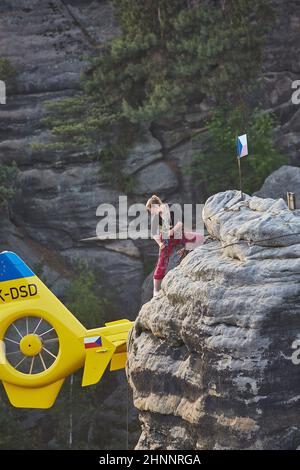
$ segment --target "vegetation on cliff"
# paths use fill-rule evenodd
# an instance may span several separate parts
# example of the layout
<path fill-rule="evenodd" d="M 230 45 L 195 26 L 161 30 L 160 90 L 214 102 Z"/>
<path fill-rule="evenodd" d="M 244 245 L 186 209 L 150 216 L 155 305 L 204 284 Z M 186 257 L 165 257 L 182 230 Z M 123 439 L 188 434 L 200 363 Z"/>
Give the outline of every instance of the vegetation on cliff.
<path fill-rule="evenodd" d="M 250 115 L 246 115 L 240 106 L 228 112 L 223 108 L 216 109 L 207 125 L 207 137 L 204 144 L 204 150 L 195 154 L 194 163 L 188 171 L 192 171 L 204 192 L 209 195 L 232 188 L 238 187 L 237 177 L 236 146 L 236 136 L 247 133 L 249 142 L 249 150 L 250 156 L 242 159 L 243 189 L 246 193 L 251 193 L 255 190 L 259 189 L 273 168 L 278 168 L 286 162 L 285 158 L 274 144 L 273 139 L 273 134 L 275 119 L 273 115 L 256 109 Z"/>
<path fill-rule="evenodd" d="M 14 163 L 11 165 L 6 165 L 0 164 L 0 210 L 7 206 L 8 201 L 12 199 L 15 194 L 15 178 L 17 170 L 16 164 Z"/>
<path fill-rule="evenodd" d="M 4 58 L 0 58 L 0 80 L 1 80 L 5 81 L 7 86 L 10 86 L 12 82 L 13 82 L 16 75 L 16 70 L 15 68 L 8 59 Z"/>
<path fill-rule="evenodd" d="M 7 202 L 12 199 L 15 193 L 14 188 L 14 179 L 16 175 L 16 165 L 14 162 L 10 165 L 5 165 L 0 163 L 0 210 L 7 206 Z M 16 70 L 7 58 L 0 58 L 0 80 L 4 81 L 8 89 L 11 89 L 14 83 L 14 79 L 16 75 Z"/>
<path fill-rule="evenodd" d="M 229 0 L 225 1 L 185 0 L 159 0 L 140 2 L 133 0 L 112 0 L 123 33 L 113 40 L 101 51 L 101 55 L 92 59 L 90 66 L 82 77 L 83 94 L 51 105 L 46 122 L 52 129 L 55 145 L 63 148 L 71 142 L 73 146 L 90 147 L 92 142 L 102 151 L 95 151 L 107 175 L 112 175 L 111 179 L 120 183 L 122 179 L 122 162 L 132 141 L 138 139 L 141 125 L 157 122 L 163 117 L 182 116 L 192 105 L 208 98 L 215 113 L 208 127 L 209 131 L 215 130 L 218 122 L 218 134 L 226 136 L 230 140 L 227 145 L 231 147 L 237 134 L 249 127 L 257 130 L 255 137 L 264 133 L 267 127 L 268 148 L 274 156 L 271 125 L 272 118 L 261 118 L 249 103 L 248 96 L 252 91 L 261 63 L 263 45 L 273 17 L 273 12 L 267 0 Z M 264 149 L 257 145 L 251 169 L 254 176 L 249 184 L 249 189 L 253 190 L 269 172 L 278 167 L 278 159 L 265 158 Z M 214 176 L 216 181 L 225 180 L 228 172 L 227 185 L 231 184 L 233 173 L 230 168 L 232 161 L 228 160 L 224 175 L 224 144 L 214 155 Z M 212 172 L 199 156 L 195 162 L 197 174 L 201 174 L 200 181 L 209 178 Z M 227 120 L 229 112 L 234 114 L 230 118 L 234 135 L 228 135 Z M 241 123 L 235 119 L 238 111 L 243 118 Z M 219 108 L 226 118 L 221 121 Z M 208 184 L 207 191 L 217 189 Z M 255 164 L 263 159 L 265 163 Z"/>

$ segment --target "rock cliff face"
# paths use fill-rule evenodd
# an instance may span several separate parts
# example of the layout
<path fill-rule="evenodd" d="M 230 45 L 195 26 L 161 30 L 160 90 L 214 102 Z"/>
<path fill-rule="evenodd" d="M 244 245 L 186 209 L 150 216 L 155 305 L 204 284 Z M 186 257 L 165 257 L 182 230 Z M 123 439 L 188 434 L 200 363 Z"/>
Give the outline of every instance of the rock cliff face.
<path fill-rule="evenodd" d="M 287 195 L 287 191 L 294 193 L 296 198 L 296 207 L 300 208 L 300 168 L 291 166 L 284 165 L 274 172 L 268 176 L 260 190 L 255 193 L 255 195 L 260 197 L 267 198 L 282 198 L 286 200 Z"/>
<path fill-rule="evenodd" d="M 131 241 L 95 245 L 79 243 L 81 239 L 95 235 L 97 222 L 96 209 L 102 203 L 118 204 L 119 192 L 104 183 L 99 172 L 99 165 L 91 161 L 86 154 L 57 151 L 33 151 L 31 144 L 35 142 L 49 142 L 49 134 L 40 121 L 45 114 L 45 102 L 52 102 L 78 93 L 80 72 L 87 66 L 84 58 L 100 53 L 106 41 L 117 35 L 119 31 L 109 2 L 72 0 L 36 1 L 14 0 L 0 3 L 0 38 L 1 42 L 0 57 L 7 58 L 16 70 L 15 86 L 9 89 L 7 104 L 0 109 L 1 128 L 0 135 L 0 163 L 16 162 L 18 167 L 17 192 L 13 205 L 10 209 L 10 222 L 6 221 L 1 228 L 0 250 L 9 249 L 16 251 L 32 266 L 43 262 L 48 285 L 60 296 L 63 292 L 78 259 L 85 259 L 102 277 L 107 290 L 113 291 L 117 306 L 122 305 L 122 315 L 134 317 L 140 302 L 138 294 L 143 278 L 143 266 L 139 251 Z M 150 136 L 144 145 L 144 153 L 157 154 L 158 142 Z M 137 158 L 138 149 L 132 149 L 132 156 Z"/>
<path fill-rule="evenodd" d="M 78 92 L 80 72 L 86 67 L 85 57 L 101 53 L 101 47 L 119 32 L 110 2 L 103 0 L 10 0 L 2 0 L 0 7 L 0 58 L 7 58 L 16 69 L 17 73 L 14 88 L 9 91 L 7 105 L 0 108 L 0 163 L 16 161 L 19 170 L 17 199 L 10 211 L 10 222 L 1 228 L 1 249 L 20 249 L 19 253 L 31 264 L 44 260 L 50 286 L 60 295 L 66 283 L 66 270 L 78 258 L 89 260 L 91 267 L 103 273 L 108 289 L 113 290 L 124 315 L 134 317 L 138 310 L 145 263 L 149 271 L 149 261 L 153 264 L 153 243 L 135 243 L 131 241 L 106 244 L 85 245 L 78 242 L 81 238 L 94 236 L 97 222 L 96 209 L 100 203 L 116 203 L 119 193 L 102 180 L 97 163 L 91 162 L 86 154 L 55 151 L 33 152 L 30 145 L 34 141 L 48 142 L 49 134 L 40 122 L 45 112 L 44 103 L 73 95 Z M 202 136 L 209 109 L 205 101 L 192 106 L 188 113 L 170 121 L 165 120 L 145 131 L 145 139 L 130 150 L 125 172 L 135 176 L 136 184 L 131 198 L 133 202 L 144 200 L 150 193 L 157 192 L 175 202 L 203 202 L 201 190 L 184 170 L 193 157 L 193 152 L 203 144 L 190 138 L 195 132 Z M 291 102 L 292 84 L 300 75 L 298 34 L 300 21 L 300 0 L 285 2 L 273 0 L 278 15 L 264 52 L 262 77 L 261 100 L 265 109 L 272 109 L 280 119 L 277 133 L 278 143 L 289 156 L 294 165 L 299 165 L 300 138 L 299 140 L 300 109 Z M 57 263 L 51 263 L 51 258 L 57 258 Z M 45 254 L 45 247 L 51 251 Z"/>
<path fill-rule="evenodd" d="M 203 210 L 203 217 L 213 241 L 198 248 L 187 256 L 178 267 L 169 272 L 162 284 L 162 293 L 143 306 L 136 321 L 129 348 L 128 377 L 133 391 L 135 407 L 139 410 L 142 431 L 137 449 L 296 449 L 300 444 L 300 418 L 299 409 L 300 365 L 293 364 L 292 357 L 294 343 L 300 336 L 300 212 L 289 212 L 284 201 L 245 196 L 242 202 L 238 191 L 228 191 L 209 198 Z"/>
<path fill-rule="evenodd" d="M 263 68 L 261 78 L 262 89 L 261 102 L 265 108 L 273 111 L 279 119 L 279 125 L 277 129 L 277 138 L 278 144 L 290 158 L 292 164 L 300 166 L 299 152 L 300 148 L 299 130 L 300 120 L 300 106 L 292 103 L 292 95 L 295 90 L 291 88 L 294 81 L 299 79 L 300 73 L 300 63 L 299 59 L 300 43 L 298 39 L 300 20 L 300 4 L 299 0 L 294 0 L 283 2 L 280 0 L 272 0 L 276 14 L 276 19 L 274 25 L 264 52 L 263 61 Z"/>

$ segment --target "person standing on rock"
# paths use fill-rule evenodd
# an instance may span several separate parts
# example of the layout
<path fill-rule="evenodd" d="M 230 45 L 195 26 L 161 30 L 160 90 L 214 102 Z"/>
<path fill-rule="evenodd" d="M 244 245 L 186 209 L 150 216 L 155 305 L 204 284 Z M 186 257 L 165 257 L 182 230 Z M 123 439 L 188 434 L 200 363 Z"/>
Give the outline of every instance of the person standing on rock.
<path fill-rule="evenodd" d="M 153 296 L 157 295 L 161 287 L 161 283 L 166 274 L 170 256 L 174 248 L 180 245 L 184 245 L 182 249 L 178 251 L 179 257 L 184 257 L 186 253 L 186 247 L 187 243 L 193 243 L 194 247 L 204 242 L 204 236 L 193 232 L 186 232 L 184 229 L 184 224 L 182 220 L 179 220 L 175 223 L 174 211 L 170 210 L 171 205 L 162 202 L 162 200 L 156 195 L 152 195 L 146 204 L 146 208 L 150 212 L 152 217 L 158 216 L 159 233 L 156 233 L 152 236 L 159 246 L 158 258 L 153 277 L 153 286 L 154 284 Z"/>

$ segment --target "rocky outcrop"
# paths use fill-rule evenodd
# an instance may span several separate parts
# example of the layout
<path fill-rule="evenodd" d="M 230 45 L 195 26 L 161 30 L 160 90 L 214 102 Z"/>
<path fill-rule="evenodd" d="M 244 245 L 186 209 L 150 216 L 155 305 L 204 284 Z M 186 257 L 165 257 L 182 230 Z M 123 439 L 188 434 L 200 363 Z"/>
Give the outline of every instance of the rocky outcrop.
<path fill-rule="evenodd" d="M 238 191 L 228 191 L 208 198 L 203 211 L 203 217 L 213 241 L 198 248 L 187 256 L 180 265 L 168 273 L 163 282 L 161 294 L 143 306 L 136 321 L 129 345 L 128 376 L 133 392 L 135 405 L 139 412 L 142 430 L 137 449 L 296 449 L 300 444 L 300 422 L 299 405 L 300 365 L 295 365 L 292 360 L 294 341 L 300 338 L 300 212 L 289 212 L 284 201 L 246 196 L 242 201 Z"/>
<path fill-rule="evenodd" d="M 268 176 L 260 190 L 255 193 L 255 195 L 260 197 L 275 198 L 283 198 L 285 201 L 287 197 L 287 192 L 291 192 L 295 194 L 296 198 L 296 207 L 300 208 L 300 168 L 286 165 L 285 165 L 280 168 Z"/>
<path fill-rule="evenodd" d="M 153 296 L 153 279 L 154 269 L 146 278 L 143 283 L 142 290 L 141 301 L 142 305 L 149 301 Z M 168 272 L 176 267 L 180 262 L 180 258 L 177 252 L 173 252 L 170 257 L 167 268 L 167 272 Z"/>

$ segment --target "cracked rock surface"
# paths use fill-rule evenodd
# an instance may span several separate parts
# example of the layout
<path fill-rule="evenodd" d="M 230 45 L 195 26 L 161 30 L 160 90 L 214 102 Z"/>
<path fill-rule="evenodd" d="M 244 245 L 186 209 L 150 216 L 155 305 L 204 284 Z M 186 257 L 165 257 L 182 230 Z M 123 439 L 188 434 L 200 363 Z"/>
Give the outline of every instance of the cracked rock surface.
<path fill-rule="evenodd" d="M 187 256 L 180 265 L 168 273 L 163 282 L 161 293 L 142 307 L 131 336 L 127 371 L 134 398 L 134 403 L 139 412 L 142 429 L 137 449 L 296 449 L 300 444 L 300 366 L 293 363 L 292 358 L 294 342 L 300 337 L 300 213 L 288 211 L 285 201 L 246 196 L 242 202 L 238 191 L 228 191 L 209 198 L 204 207 L 203 217 L 213 241 L 198 248 Z"/>

